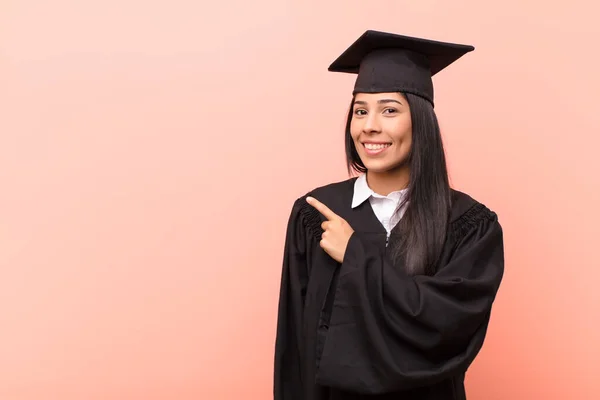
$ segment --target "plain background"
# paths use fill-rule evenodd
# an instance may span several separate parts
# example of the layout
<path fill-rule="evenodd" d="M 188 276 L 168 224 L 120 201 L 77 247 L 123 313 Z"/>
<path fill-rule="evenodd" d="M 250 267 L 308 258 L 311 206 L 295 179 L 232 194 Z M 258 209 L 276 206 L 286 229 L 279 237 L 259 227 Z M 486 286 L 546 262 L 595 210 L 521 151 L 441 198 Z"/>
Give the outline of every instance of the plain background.
<path fill-rule="evenodd" d="M 442 126 L 454 186 L 484 202 L 498 213 L 506 233 L 506 272 L 484 349 L 468 374 L 469 400 L 599 399 L 600 319 L 599 206 L 600 202 L 598 37 L 598 8 L 593 1 L 446 1 L 262 0 L 255 1 L 5 0 L 0 2 L 0 398 L 4 400 L 187 399 L 270 399 L 275 316 L 285 227 L 293 200 L 313 187 L 346 178 L 343 150 L 343 125 L 355 76 L 327 73 L 327 65 L 368 28 L 471 44 L 477 49 L 435 78 L 437 111 Z"/>

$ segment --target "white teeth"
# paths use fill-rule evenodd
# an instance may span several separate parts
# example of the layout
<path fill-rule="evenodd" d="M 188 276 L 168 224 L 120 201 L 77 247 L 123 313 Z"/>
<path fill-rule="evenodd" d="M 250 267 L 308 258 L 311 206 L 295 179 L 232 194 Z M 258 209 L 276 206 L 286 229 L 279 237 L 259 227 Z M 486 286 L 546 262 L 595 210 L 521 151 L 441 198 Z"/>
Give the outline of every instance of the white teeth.
<path fill-rule="evenodd" d="M 392 144 L 372 144 L 366 143 L 364 144 L 365 148 L 366 148 L 370 150 L 379 150 L 390 146 Z"/>

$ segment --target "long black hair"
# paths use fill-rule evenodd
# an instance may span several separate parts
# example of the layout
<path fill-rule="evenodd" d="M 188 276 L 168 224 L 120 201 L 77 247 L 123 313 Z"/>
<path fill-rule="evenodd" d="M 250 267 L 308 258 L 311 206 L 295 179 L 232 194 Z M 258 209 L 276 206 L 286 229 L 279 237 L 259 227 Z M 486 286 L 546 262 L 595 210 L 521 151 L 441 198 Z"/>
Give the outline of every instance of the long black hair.
<path fill-rule="evenodd" d="M 408 274 L 430 274 L 434 272 L 445 241 L 447 228 L 451 207 L 451 193 L 444 149 L 438 121 L 432 105 L 427 100 L 409 93 L 402 93 L 409 103 L 412 125 L 412 145 L 406 163 L 409 169 L 409 182 L 406 195 L 398 208 L 406 206 L 403 217 L 392 232 L 392 258 L 396 261 L 402 261 Z M 367 169 L 360 159 L 350 133 L 354 99 L 352 100 L 345 131 L 345 143 L 348 172 L 366 173 Z"/>

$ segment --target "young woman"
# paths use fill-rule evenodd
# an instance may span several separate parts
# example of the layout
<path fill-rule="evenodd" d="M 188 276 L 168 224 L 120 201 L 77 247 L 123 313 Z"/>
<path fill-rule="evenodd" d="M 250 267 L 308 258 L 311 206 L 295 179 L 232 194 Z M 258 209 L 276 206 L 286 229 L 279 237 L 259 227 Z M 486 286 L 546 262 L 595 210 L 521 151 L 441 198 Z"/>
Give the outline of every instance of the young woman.
<path fill-rule="evenodd" d="M 275 353 L 274 400 L 353 400 L 362 399 L 435 400 L 466 399 L 464 384 L 465 373 L 483 345 L 493 303 L 503 276 L 504 263 L 502 230 L 495 213 L 466 194 L 450 188 L 441 136 L 434 111 L 432 76 L 474 48 L 470 46 L 445 43 L 368 30 L 330 66 L 330 71 L 358 73 L 346 130 L 346 150 L 349 170 L 360 172 L 359 176 L 315 189 L 295 202 L 288 224 L 283 265 Z"/>

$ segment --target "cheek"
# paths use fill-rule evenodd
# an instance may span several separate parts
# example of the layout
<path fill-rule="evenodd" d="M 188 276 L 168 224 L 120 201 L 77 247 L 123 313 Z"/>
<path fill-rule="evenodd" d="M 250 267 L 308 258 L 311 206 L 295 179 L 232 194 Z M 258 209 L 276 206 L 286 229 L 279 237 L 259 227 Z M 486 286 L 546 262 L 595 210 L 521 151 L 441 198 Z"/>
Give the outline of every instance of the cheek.
<path fill-rule="evenodd" d="M 410 144 L 412 140 L 412 128 L 410 122 L 404 121 L 396 121 L 390 128 L 391 136 L 395 141 L 400 142 L 404 144 Z"/>
<path fill-rule="evenodd" d="M 361 128 L 358 123 L 352 122 L 351 121 L 350 130 L 350 134 L 353 140 L 356 141 L 358 138 L 360 134 L 361 130 Z"/>

